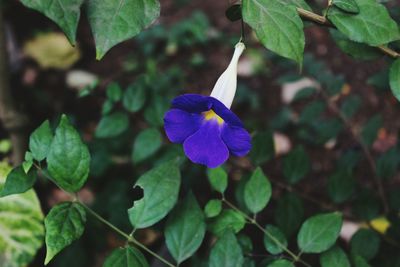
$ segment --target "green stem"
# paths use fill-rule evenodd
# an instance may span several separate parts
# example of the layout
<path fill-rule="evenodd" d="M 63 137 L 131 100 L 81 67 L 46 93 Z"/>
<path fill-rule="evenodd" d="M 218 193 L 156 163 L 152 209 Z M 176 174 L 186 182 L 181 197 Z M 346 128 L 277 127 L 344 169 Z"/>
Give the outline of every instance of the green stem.
<path fill-rule="evenodd" d="M 170 267 L 175 267 L 177 266 L 173 264 L 163 258 L 151 250 L 149 249 L 138 241 L 136 239 L 132 238 L 131 237 L 130 242 L 131 242 L 142 249 L 156 258 L 165 264 Z"/>
<path fill-rule="evenodd" d="M 233 204 L 224 198 L 221 199 L 225 203 L 230 207 L 241 214 L 247 220 L 252 224 L 254 225 L 273 241 L 276 245 L 288 254 L 295 262 L 299 262 L 303 264 L 304 266 L 311 267 L 311 265 L 307 263 L 302 260 L 291 251 L 276 238 L 269 232 L 265 229 L 253 218 L 252 218 L 242 211 L 237 207 Z"/>

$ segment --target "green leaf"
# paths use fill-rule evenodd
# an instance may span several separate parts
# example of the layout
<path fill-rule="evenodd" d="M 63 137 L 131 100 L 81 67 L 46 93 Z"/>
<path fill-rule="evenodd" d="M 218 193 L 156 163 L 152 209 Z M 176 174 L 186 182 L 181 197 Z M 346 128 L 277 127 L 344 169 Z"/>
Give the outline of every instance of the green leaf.
<path fill-rule="evenodd" d="M 293 263 L 287 260 L 283 259 L 278 259 L 280 260 L 276 260 L 271 263 L 266 266 L 268 267 L 294 267 Z"/>
<path fill-rule="evenodd" d="M 396 59 L 392 65 L 391 64 L 389 75 L 390 87 L 393 94 L 396 98 L 396 99 L 400 101 L 400 59 Z"/>
<path fill-rule="evenodd" d="M 150 105 L 147 105 L 146 109 L 144 111 L 144 116 L 147 122 L 151 125 L 156 127 L 160 127 L 164 125 L 163 117 L 164 115 L 167 111 L 169 109 L 170 103 L 169 99 L 160 95 L 154 95 L 151 99 Z"/>
<path fill-rule="evenodd" d="M 370 267 L 372 266 L 368 264 L 368 261 L 361 256 L 359 255 L 353 255 L 352 258 L 353 263 L 354 267 Z"/>
<path fill-rule="evenodd" d="M 252 148 L 250 152 L 250 157 L 252 161 L 255 165 L 260 165 L 266 162 L 272 158 L 274 157 L 275 151 L 274 143 L 272 133 L 268 131 L 269 132 L 262 132 L 256 133 L 252 139 Z"/>
<path fill-rule="evenodd" d="M 242 254 L 242 250 L 234 234 L 230 230 L 226 230 L 221 237 L 220 237 L 211 250 L 210 255 L 208 267 L 223 267 L 221 266 L 230 267 L 242 267 L 244 259 Z"/>
<path fill-rule="evenodd" d="M 135 200 L 133 207 L 128 210 L 129 219 L 133 227 L 140 229 L 148 227 L 156 223 L 165 217 L 173 207 L 177 201 L 181 179 L 180 172 L 176 160 L 168 161 L 152 169 L 141 176 L 136 182 L 135 187 L 138 186 L 143 189 L 144 197 L 136 202 Z"/>
<path fill-rule="evenodd" d="M 243 20 L 247 23 L 254 29 L 260 41 L 265 47 L 282 56 L 287 58 L 292 59 L 301 64 L 303 60 L 303 55 L 305 40 L 303 29 L 303 23 L 298 14 L 295 6 L 286 4 L 286 3 L 279 0 L 243 0 L 242 6 Z"/>
<path fill-rule="evenodd" d="M 360 96 L 356 95 L 351 95 L 353 96 L 346 97 L 342 103 L 340 108 L 342 113 L 348 118 L 351 118 L 357 111 L 360 107 L 362 103 L 362 100 Z"/>
<path fill-rule="evenodd" d="M 306 176 L 310 169 L 311 165 L 308 155 L 304 149 L 304 147 L 300 145 L 294 149 L 284 158 L 283 163 L 283 173 L 286 179 L 290 184 L 294 184 L 301 180 L 305 176 Z"/>
<path fill-rule="evenodd" d="M 339 246 L 335 246 L 333 247 L 327 251 L 321 254 L 320 259 L 320 261 L 321 267 L 339 267 L 337 266 L 344 267 L 349 267 L 351 266 L 348 258 L 345 253 Z"/>
<path fill-rule="evenodd" d="M 243 215 L 236 211 L 231 209 L 226 209 L 221 212 L 218 216 L 212 219 L 208 225 L 208 229 L 215 235 L 217 236 L 221 236 L 225 231 L 225 230 L 229 229 L 236 233 L 243 229 L 246 223 L 246 221 Z"/>
<path fill-rule="evenodd" d="M 76 40 L 76 33 L 79 20 L 80 16 L 80 8 L 84 1 L 85 0 L 70 0 L 66 1 L 48 0 L 20 0 L 24 5 L 28 7 L 36 10 L 42 13 L 50 19 L 54 21 L 64 32 L 71 43 L 71 44 L 75 44 Z"/>
<path fill-rule="evenodd" d="M 37 252 L 42 246 L 44 237 L 43 216 L 39 201 L 34 190 L 30 190 L 24 193 L 8 196 L 0 198 L 0 261 L 2 267 L 12 267 L 27 266 L 35 257 Z M 0 191 L 3 187 L 8 167 L 4 168 L 2 165 L 0 172 Z"/>
<path fill-rule="evenodd" d="M 332 4 L 338 8 L 344 11 L 350 13 L 357 14 L 361 11 L 360 10 L 355 0 L 332 0 Z"/>
<path fill-rule="evenodd" d="M 146 260 L 144 256 L 140 251 L 133 247 L 126 247 L 122 248 L 118 248 L 113 251 L 106 259 L 103 265 L 103 267 L 148 267 L 149 265 Z"/>
<path fill-rule="evenodd" d="M 265 208 L 269 201 L 271 197 L 272 193 L 271 185 L 268 179 L 265 175 L 260 167 L 257 167 L 250 178 L 247 182 L 245 186 L 244 193 L 244 200 L 247 207 L 251 212 L 255 214 L 259 212 Z"/>
<path fill-rule="evenodd" d="M 62 115 L 60 123 L 56 130 L 55 136 L 52 142 L 47 158 L 47 163 L 48 171 L 55 183 L 65 190 L 71 192 L 76 192 L 83 186 L 87 179 L 90 165 L 90 155 L 87 146 L 82 141 L 78 133 L 69 122 L 66 116 Z"/>
<path fill-rule="evenodd" d="M 208 201 L 204 209 L 205 216 L 208 218 L 212 218 L 218 216 L 221 212 L 222 208 L 222 204 L 221 200 L 216 199 L 212 199 Z"/>
<path fill-rule="evenodd" d="M 117 1 L 111 0 L 92 0 L 88 2 L 88 18 L 94 37 L 96 45 L 96 58 L 101 59 L 107 52 L 111 48 L 115 45 L 131 38 L 135 36 L 152 23 L 160 14 L 160 4 L 158 0 L 121 0 Z"/>
<path fill-rule="evenodd" d="M 379 114 L 377 114 L 373 116 L 364 124 L 361 134 L 362 141 L 368 146 L 371 146 L 375 140 L 376 139 L 379 128 L 382 126 L 383 122 L 382 116 Z"/>
<path fill-rule="evenodd" d="M 273 225 L 266 225 L 265 230 L 284 247 L 287 247 L 288 243 L 286 238 L 279 228 Z M 267 251 L 273 255 L 278 254 L 283 252 L 283 251 L 282 247 L 277 244 L 270 236 L 265 234 L 264 237 L 264 245 Z"/>
<path fill-rule="evenodd" d="M 359 255 L 363 257 L 364 259 L 369 260 L 373 259 L 377 254 L 379 250 L 380 244 L 380 239 L 379 235 L 375 232 L 369 229 L 360 229 L 353 235 L 350 242 L 351 252 L 353 254 Z"/>
<path fill-rule="evenodd" d="M 304 209 L 303 204 L 300 198 L 293 193 L 288 193 L 279 198 L 277 205 L 277 207 L 275 210 L 275 221 L 278 226 L 286 236 L 288 238 L 299 228 L 303 220 L 304 216 Z"/>
<path fill-rule="evenodd" d="M 204 219 L 204 215 L 193 194 L 189 193 L 185 200 L 177 205 L 169 216 L 165 230 L 165 234 L 166 244 L 171 254 L 178 264 L 179 264 L 194 254 L 200 246 L 204 238 L 206 230 L 206 225 Z"/>
<path fill-rule="evenodd" d="M 390 16 L 386 8 L 375 0 L 355 0 L 359 8 L 359 13 L 355 15 L 347 13 L 334 6 L 329 9 L 328 18 L 338 29 L 341 32 L 348 37 L 352 41 L 364 43 L 374 46 L 386 44 L 399 39 L 400 35 L 398 26 L 394 20 Z"/>
<path fill-rule="evenodd" d="M 45 223 L 46 235 L 45 239 L 47 251 L 45 261 L 46 266 L 52 258 L 74 241 L 80 238 L 84 231 L 84 225 L 86 221 L 86 213 L 84 208 L 77 202 L 65 202 L 53 207 L 45 218 Z"/>
<path fill-rule="evenodd" d="M 363 188 L 362 190 L 358 190 L 358 194 L 353 204 L 353 214 L 360 219 L 368 221 L 373 219 L 379 216 L 380 208 L 380 203 L 376 195 L 376 192 L 368 189 Z"/>
<path fill-rule="evenodd" d="M 352 41 L 342 33 L 335 29 L 330 29 L 330 33 L 333 39 L 339 48 L 345 53 L 356 59 L 361 60 L 371 60 L 379 58 L 383 56 L 383 55 L 379 50 L 374 47 L 369 46 L 365 44 Z"/>
<path fill-rule="evenodd" d="M 32 188 L 37 178 L 37 176 L 36 171 L 32 170 L 27 173 L 26 174 L 22 166 L 18 167 L 14 168 L 8 175 L 5 183 L 3 188 L 0 192 L 0 197 L 3 197 L 8 195 L 17 194 L 23 193 Z"/>
<path fill-rule="evenodd" d="M 216 167 L 218 168 L 208 169 L 207 168 L 207 173 L 208 179 L 212 188 L 217 191 L 223 194 L 227 187 L 228 183 L 228 176 L 225 170 L 221 167 Z"/>
<path fill-rule="evenodd" d="M 329 177 L 328 182 L 328 192 L 331 199 L 336 203 L 341 203 L 348 199 L 352 194 L 354 190 L 355 182 L 355 180 L 352 173 L 349 169 L 340 169 L 337 171 Z"/>
<path fill-rule="evenodd" d="M 312 217 L 306 220 L 303 224 L 299 231 L 297 239 L 298 245 L 301 250 L 306 253 L 319 253 L 324 251 L 330 248 L 336 241 L 340 233 L 341 228 L 342 224 L 342 214 L 335 212 L 334 213 L 320 214 Z"/>
<path fill-rule="evenodd" d="M 137 82 L 128 87 L 125 92 L 123 96 L 123 105 L 128 111 L 132 112 L 136 112 L 138 111 L 144 106 L 146 98 L 146 89 L 141 83 Z"/>
<path fill-rule="evenodd" d="M 115 102 L 119 102 L 117 101 L 121 100 L 122 94 L 122 90 L 118 83 L 114 82 L 111 82 L 107 87 L 106 91 L 107 97 L 110 101 Z"/>
<path fill-rule="evenodd" d="M 30 151 L 26 151 L 25 154 L 25 159 L 22 164 L 22 167 L 23 169 L 26 174 L 30 171 L 32 167 L 34 162 L 33 161 L 33 157 L 31 152 Z"/>
<path fill-rule="evenodd" d="M 134 142 L 133 148 L 132 157 L 134 163 L 139 163 L 147 159 L 153 155 L 158 151 L 162 144 L 162 138 L 160 133 L 156 128 L 151 128 L 143 131 L 139 133 Z"/>
<path fill-rule="evenodd" d="M 45 120 L 30 136 L 29 141 L 29 148 L 31 152 L 34 159 L 38 161 L 40 161 L 44 160 L 47 156 L 49 150 L 53 139 L 53 133 L 50 127 L 49 120 Z"/>
<path fill-rule="evenodd" d="M 311 7 L 305 2 L 307 1 L 301 0 L 280 0 L 280 2 L 285 4 L 292 5 L 296 7 L 306 9 L 304 10 L 312 11 Z"/>
<path fill-rule="evenodd" d="M 129 118 L 127 114 L 120 112 L 115 112 L 113 113 L 102 117 L 96 129 L 95 136 L 99 138 L 108 138 L 115 137 L 121 134 L 128 128 L 129 124 Z"/>
<path fill-rule="evenodd" d="M 394 148 L 390 149 L 380 156 L 376 162 L 376 168 L 377 176 L 380 178 L 385 179 L 389 179 L 394 177 L 398 168 L 398 166 L 400 162 L 400 158 L 398 157 L 399 153 L 398 149 Z"/>

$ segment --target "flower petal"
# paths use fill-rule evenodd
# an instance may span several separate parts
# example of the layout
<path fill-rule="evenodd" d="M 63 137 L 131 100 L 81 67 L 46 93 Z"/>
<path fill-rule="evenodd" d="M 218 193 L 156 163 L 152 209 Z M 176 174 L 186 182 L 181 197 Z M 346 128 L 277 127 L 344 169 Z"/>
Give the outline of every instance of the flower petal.
<path fill-rule="evenodd" d="M 183 145 L 185 153 L 188 158 L 195 163 L 203 164 L 210 168 L 214 168 L 224 163 L 228 159 L 229 155 L 228 149 L 222 140 L 220 136 L 221 126 L 215 121 L 211 120 L 203 123 L 203 124 L 198 131 L 186 139 Z"/>
<path fill-rule="evenodd" d="M 212 108 L 215 112 L 218 115 L 227 123 L 230 125 L 234 126 L 243 127 L 243 125 L 240 119 L 229 109 L 221 102 L 218 100 L 212 97 L 209 97 L 212 104 Z"/>
<path fill-rule="evenodd" d="M 182 110 L 178 109 L 171 109 L 165 114 L 164 119 L 164 126 L 167 136 L 171 142 L 178 143 L 183 143 L 185 139 L 197 131 L 200 127 L 202 119 L 201 115 L 197 114 L 192 114 Z"/>
<path fill-rule="evenodd" d="M 231 154 L 235 156 L 244 156 L 250 151 L 251 147 L 251 138 L 249 133 L 243 128 L 234 126 L 230 126 L 225 124 L 222 130 L 222 131 L 221 135 L 222 139 L 227 146 Z"/>
<path fill-rule="evenodd" d="M 201 95 L 195 94 L 185 94 L 175 98 L 172 102 L 172 108 L 180 109 L 186 111 L 190 113 L 199 113 L 210 110 L 212 104 L 209 98 Z"/>

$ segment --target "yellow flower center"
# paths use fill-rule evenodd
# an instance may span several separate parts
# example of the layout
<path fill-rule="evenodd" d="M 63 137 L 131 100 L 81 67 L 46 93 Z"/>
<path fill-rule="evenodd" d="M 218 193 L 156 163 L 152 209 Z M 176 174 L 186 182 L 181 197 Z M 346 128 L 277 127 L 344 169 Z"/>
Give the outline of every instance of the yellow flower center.
<path fill-rule="evenodd" d="M 217 123 L 221 125 L 222 124 L 224 123 L 224 120 L 212 110 L 208 110 L 210 111 L 203 112 L 203 113 L 205 120 L 217 120 Z"/>

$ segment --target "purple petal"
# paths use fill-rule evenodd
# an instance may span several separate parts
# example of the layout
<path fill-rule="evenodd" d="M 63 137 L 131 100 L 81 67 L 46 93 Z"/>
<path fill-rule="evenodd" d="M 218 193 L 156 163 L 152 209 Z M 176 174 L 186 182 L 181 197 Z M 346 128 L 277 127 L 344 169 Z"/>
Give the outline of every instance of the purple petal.
<path fill-rule="evenodd" d="M 227 123 L 230 125 L 234 126 L 243 127 L 243 125 L 240 119 L 229 109 L 221 102 L 218 100 L 212 97 L 209 97 L 212 104 L 212 108 L 215 112 L 217 114 Z"/>
<path fill-rule="evenodd" d="M 171 109 L 165 114 L 164 119 L 164 126 L 167 136 L 171 142 L 178 143 L 183 143 L 185 139 L 194 133 L 198 130 L 201 124 L 202 119 L 201 115 L 197 114 L 192 114 L 182 110 L 176 109 Z"/>
<path fill-rule="evenodd" d="M 212 105 L 212 104 L 209 98 L 201 95 L 195 94 L 185 94 L 175 98 L 172 102 L 172 108 L 180 109 L 186 111 L 190 113 L 199 113 L 210 110 Z"/>
<path fill-rule="evenodd" d="M 249 133 L 243 128 L 234 126 L 230 126 L 225 124 L 225 126 L 223 127 L 221 135 L 222 139 L 227 146 L 231 154 L 235 156 L 244 156 L 250 151 L 251 147 L 251 138 Z"/>
<path fill-rule="evenodd" d="M 221 128 L 222 126 L 215 121 L 211 120 L 203 123 L 203 124 L 198 131 L 186 139 L 183 145 L 185 153 L 188 158 L 195 163 L 203 164 L 210 168 L 214 168 L 222 164 L 227 160 L 229 156 L 229 152 L 227 147 L 222 140 L 220 136 Z"/>

